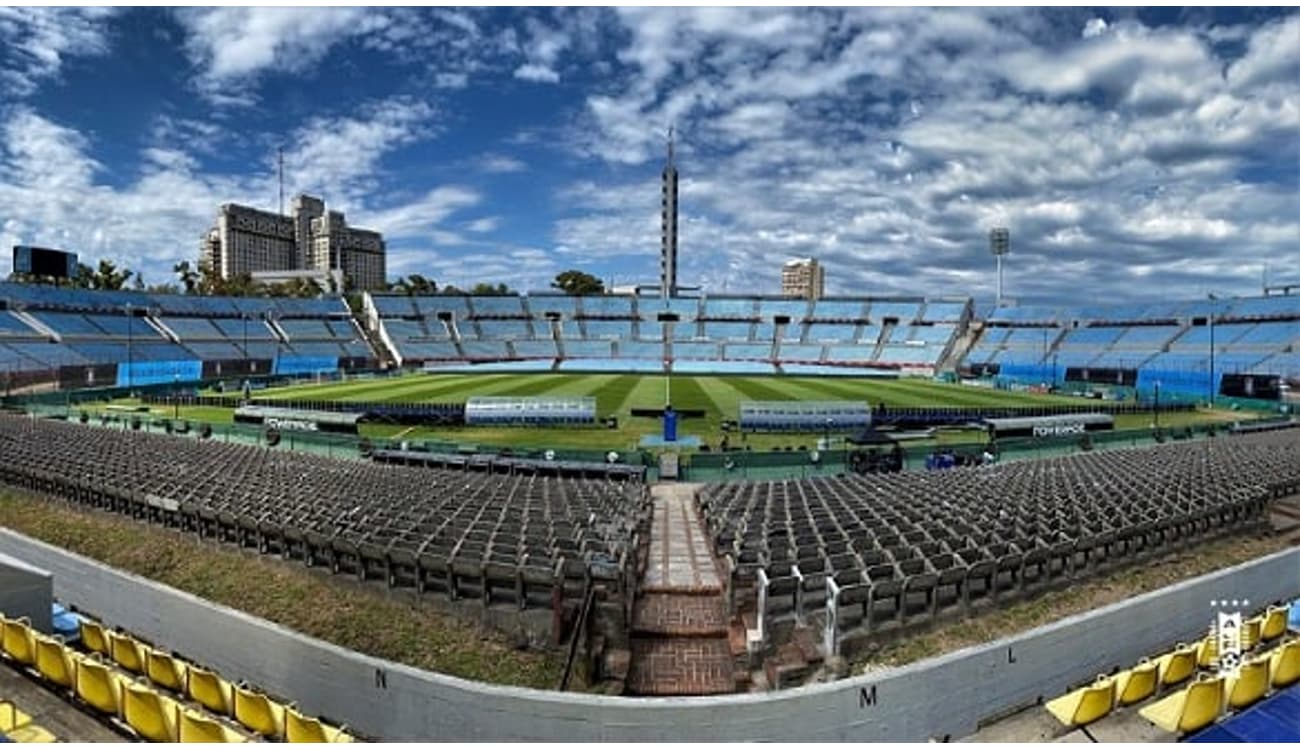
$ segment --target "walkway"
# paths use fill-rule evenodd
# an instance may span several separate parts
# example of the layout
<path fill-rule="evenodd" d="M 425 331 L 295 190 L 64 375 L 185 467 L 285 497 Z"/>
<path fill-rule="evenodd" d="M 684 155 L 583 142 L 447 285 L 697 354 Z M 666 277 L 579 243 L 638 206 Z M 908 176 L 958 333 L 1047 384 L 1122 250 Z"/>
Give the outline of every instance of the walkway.
<path fill-rule="evenodd" d="M 708 536 L 693 504 L 694 485 L 661 484 L 653 488 L 655 505 L 645 573 L 639 598 L 634 606 L 631 643 L 632 657 L 628 686 L 631 692 L 642 695 L 699 695 L 735 692 L 735 660 L 728 636 L 728 613 L 718 566 L 710 550 Z"/>

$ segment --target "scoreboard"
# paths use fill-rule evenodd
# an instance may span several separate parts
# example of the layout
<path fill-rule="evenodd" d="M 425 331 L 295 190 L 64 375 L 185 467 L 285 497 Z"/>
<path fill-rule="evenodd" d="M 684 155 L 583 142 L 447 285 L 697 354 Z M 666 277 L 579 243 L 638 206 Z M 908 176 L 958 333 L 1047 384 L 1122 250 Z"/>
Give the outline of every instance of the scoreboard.
<path fill-rule="evenodd" d="M 76 274 L 78 261 L 77 254 L 59 250 L 27 246 L 13 246 L 13 273 L 61 279 L 73 278 Z"/>

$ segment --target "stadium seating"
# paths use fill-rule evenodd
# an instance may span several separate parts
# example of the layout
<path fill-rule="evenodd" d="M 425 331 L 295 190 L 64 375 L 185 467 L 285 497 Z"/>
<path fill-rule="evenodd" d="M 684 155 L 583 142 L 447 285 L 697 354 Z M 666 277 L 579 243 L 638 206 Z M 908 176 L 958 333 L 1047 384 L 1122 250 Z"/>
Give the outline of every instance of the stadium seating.
<path fill-rule="evenodd" d="M 1196 643 L 1178 643 L 1159 657 L 1143 658 L 1127 669 L 1119 669 L 1112 675 L 1100 675 L 1093 680 L 1043 704 L 1047 711 L 1066 727 L 1072 728 L 1095 723 L 1122 709 L 1132 710 L 1165 732 L 1185 734 L 1201 731 L 1216 721 L 1231 725 L 1237 717 L 1249 716 L 1252 708 L 1264 703 L 1272 690 L 1275 696 L 1289 684 L 1277 670 L 1281 657 L 1294 642 L 1280 638 L 1286 632 L 1288 606 L 1276 604 L 1243 621 L 1259 623 L 1259 639 L 1254 641 L 1239 632 L 1240 656 L 1229 665 L 1218 664 L 1217 647 L 1223 634 L 1217 630 L 1217 620 L 1209 627 L 1208 634 Z M 1196 741 L 1212 741 L 1221 736 L 1211 729 L 1203 738 L 1193 737 Z M 1117 717 L 1113 728 L 1127 724 L 1127 717 Z"/>
<path fill-rule="evenodd" d="M 143 385 L 153 382 L 172 382 L 182 372 L 189 381 L 202 362 L 313 357 L 332 370 L 339 366 L 338 358 L 374 359 L 374 354 L 340 298 L 314 300 L 210 297 L 80 290 L 5 282 L 0 284 L 0 301 L 10 309 L 0 314 L 0 368 L 11 373 L 47 373 L 43 380 L 58 380 L 57 368 L 115 364 L 122 384 Z M 170 363 L 169 367 L 150 369 L 149 363 Z M 136 370 L 128 377 L 123 370 Z"/>
<path fill-rule="evenodd" d="M 1150 393 L 1159 381 L 1163 393 L 1204 395 L 1227 374 L 1267 375 L 1300 380 L 1300 301 L 1300 297 L 1275 296 L 1230 300 L 1070 308 L 1006 307 L 991 311 L 979 336 L 962 360 L 968 369 L 996 366 L 998 377 L 1011 382 L 1061 381 L 1067 368 L 1117 369 L 1133 371 L 1139 391 Z M 1210 373 L 1210 343 L 1214 345 L 1213 382 Z"/>
<path fill-rule="evenodd" d="M 552 597 L 579 597 L 594 560 L 600 569 L 617 571 L 612 584 L 621 585 L 621 572 L 630 564 L 634 532 L 648 510 L 648 492 L 642 483 L 535 476 L 521 470 L 511 476 L 359 463 L 242 445 L 0 416 L 0 446 L 8 459 L 0 469 L 0 480 L 63 495 L 91 506 L 108 509 L 343 573 L 460 598 L 478 598 L 487 606 L 501 603 L 520 608 L 552 605 Z M 107 633 L 104 639 L 111 659 L 133 674 L 147 673 L 146 648 L 123 634 Z M 189 675 L 191 688 L 202 677 Z"/>
<path fill-rule="evenodd" d="M 1151 705 L 1140 709 L 1140 714 L 1165 731 L 1182 733 L 1196 731 L 1214 722 L 1220 714 L 1224 702 L 1225 680 L 1224 676 L 1203 674 L 1186 688 L 1170 694 Z"/>
<path fill-rule="evenodd" d="M 344 728 L 334 727 L 302 713 L 246 685 L 235 686 L 216 673 L 158 649 L 122 631 L 108 629 L 84 616 L 78 616 L 82 633 L 95 633 L 122 658 L 106 660 L 96 650 L 85 655 L 57 638 L 33 632 L 22 620 L 9 620 L 0 615 L 0 621 L 22 626 L 13 628 L 2 652 L 5 659 L 42 680 L 64 698 L 100 714 L 119 729 L 147 741 L 164 742 L 214 741 L 219 742 L 242 742 L 257 738 L 306 742 L 349 742 L 353 739 Z M 15 721 L 0 706 L 0 731 L 6 732 Z M 148 662 L 147 674 L 135 673 L 136 659 L 141 653 Z M 25 660 L 29 647 L 35 655 L 34 666 Z"/>
<path fill-rule="evenodd" d="M 847 633 L 925 624 L 972 608 L 1033 595 L 1045 587 L 1147 559 L 1205 537 L 1261 524 L 1271 499 L 1300 489 L 1300 443 L 1292 430 L 1217 439 L 1211 453 L 1198 446 L 1171 444 L 1141 450 L 1088 453 L 1045 460 L 938 472 L 825 477 L 765 482 L 739 481 L 704 486 L 697 499 L 719 555 L 730 559 L 735 588 L 757 585 L 759 570 L 768 587 L 767 611 L 758 613 L 766 622 L 798 621 L 835 604 L 837 629 Z M 1196 669 L 1196 646 L 1183 646 L 1155 659 L 1161 686 L 1185 681 Z M 828 593 L 827 579 L 835 580 L 839 598 Z"/>
<path fill-rule="evenodd" d="M 1115 704 L 1117 689 L 1116 680 L 1106 675 L 1100 675 L 1093 684 L 1081 688 L 1046 703 L 1046 709 L 1062 723 L 1068 726 L 1082 726 L 1093 722 L 1109 714 Z"/>
<path fill-rule="evenodd" d="M 775 363 L 762 371 L 777 373 L 785 362 L 806 366 L 812 362 L 828 367 L 868 364 L 936 369 L 969 315 L 967 301 L 900 301 L 864 299 L 780 300 L 746 297 L 663 298 L 614 295 L 575 298 L 550 295 L 511 297 L 406 298 L 366 295 L 367 318 L 400 362 L 499 362 L 545 360 L 561 371 L 661 371 L 662 365 L 645 365 L 653 360 L 683 372 L 737 372 L 731 361 L 761 359 Z M 823 344 L 851 344 L 852 349 L 838 347 L 823 352 Z M 431 338 L 449 342 L 438 348 L 428 346 Z M 609 357 L 621 360 L 611 364 L 593 361 Z M 671 322 L 661 322 L 660 315 L 676 316 Z M 879 348 L 882 336 L 894 344 Z M 778 338 L 783 342 L 774 357 L 774 343 Z M 892 328 L 886 337 L 885 320 Z"/>

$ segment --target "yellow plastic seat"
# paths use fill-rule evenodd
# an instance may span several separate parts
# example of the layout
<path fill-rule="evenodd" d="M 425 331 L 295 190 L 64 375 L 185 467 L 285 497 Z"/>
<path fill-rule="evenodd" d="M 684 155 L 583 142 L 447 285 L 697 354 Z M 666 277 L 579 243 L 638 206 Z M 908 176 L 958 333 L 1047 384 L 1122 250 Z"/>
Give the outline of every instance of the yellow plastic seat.
<path fill-rule="evenodd" d="M 234 718 L 245 727 L 266 737 L 280 739 L 284 736 L 285 714 L 284 706 L 262 694 L 242 685 L 236 685 L 234 698 L 235 704 Z"/>
<path fill-rule="evenodd" d="M 233 715 L 234 704 L 233 685 L 213 672 L 197 666 L 190 666 L 188 670 L 187 691 L 189 696 L 209 710 L 221 715 L 229 716 Z"/>
<path fill-rule="evenodd" d="M 37 634 L 33 637 L 35 649 L 35 665 L 44 679 L 57 686 L 70 689 L 74 687 L 75 672 L 71 652 L 59 639 Z"/>
<path fill-rule="evenodd" d="M 1115 679 L 1117 704 L 1121 706 L 1128 706 L 1146 699 L 1155 693 L 1158 681 L 1158 665 L 1149 659 L 1143 657 L 1135 666 L 1116 675 Z"/>
<path fill-rule="evenodd" d="M 1185 688 L 1172 693 L 1149 705 L 1139 709 L 1139 714 L 1163 730 L 1170 732 L 1191 732 L 1203 728 L 1216 720 L 1222 710 L 1224 695 L 1224 680 L 1223 676 L 1202 674 L 1195 681 Z"/>
<path fill-rule="evenodd" d="M 1263 641 L 1272 640 L 1284 634 L 1287 629 L 1289 612 L 1289 608 L 1285 606 L 1269 606 L 1266 611 L 1260 635 Z"/>
<path fill-rule="evenodd" d="M 75 661 L 76 683 L 76 694 L 81 700 L 102 713 L 120 717 L 122 695 L 126 679 L 95 657 L 80 657 Z"/>
<path fill-rule="evenodd" d="M 58 738 L 53 733 L 41 726 L 31 723 L 5 733 L 11 741 L 18 743 L 32 743 L 47 744 L 57 742 Z"/>
<path fill-rule="evenodd" d="M 156 684 L 181 694 L 185 694 L 186 688 L 187 664 L 165 652 L 149 648 L 146 653 L 147 675 L 152 682 Z"/>
<path fill-rule="evenodd" d="M 1180 642 L 1169 652 L 1156 658 L 1160 679 L 1160 683 L 1165 686 L 1177 684 L 1187 679 L 1195 672 L 1197 661 L 1197 646 L 1189 645 Z"/>
<path fill-rule="evenodd" d="M 1284 642 L 1270 653 L 1270 668 L 1272 687 L 1277 688 L 1286 687 L 1300 680 L 1300 640 L 1292 639 Z"/>
<path fill-rule="evenodd" d="M 191 710 L 182 708 L 179 723 L 179 741 L 183 743 L 231 743 L 248 742 L 247 738 L 230 728 L 212 719 Z"/>
<path fill-rule="evenodd" d="M 7 733 L 31 722 L 31 717 L 27 714 L 18 709 L 14 703 L 8 700 L 0 700 L 0 732 Z"/>
<path fill-rule="evenodd" d="M 112 660 L 125 669 L 133 673 L 142 675 L 146 673 L 146 668 L 144 651 L 145 647 L 128 634 L 110 630 L 107 635 Z"/>
<path fill-rule="evenodd" d="M 1233 709 L 1243 709 L 1262 699 L 1269 689 L 1269 659 L 1266 654 L 1245 660 L 1239 667 L 1237 674 L 1228 678 L 1225 684 L 1225 689 L 1227 706 Z"/>
<path fill-rule="evenodd" d="M 1261 615 L 1243 620 L 1240 636 L 1240 643 L 1242 651 L 1247 651 L 1253 648 L 1261 642 L 1261 636 L 1265 617 Z"/>
<path fill-rule="evenodd" d="M 1048 702 L 1044 707 L 1063 724 L 1070 727 L 1086 725 L 1109 714 L 1115 699 L 1115 681 L 1106 675 L 1099 675 L 1092 684 L 1075 690 Z"/>
<path fill-rule="evenodd" d="M 122 719 L 144 739 L 156 742 L 179 742 L 178 717 L 179 705 L 142 682 L 136 682 L 125 685 L 122 703 Z"/>
<path fill-rule="evenodd" d="M 102 625 L 97 622 L 82 618 L 79 625 L 80 640 L 84 647 L 90 651 L 110 657 L 110 650 L 105 630 Z"/>
<path fill-rule="evenodd" d="M 305 716 L 291 707 L 287 707 L 285 711 L 285 738 L 288 743 L 322 743 L 353 742 L 353 737 L 341 728 L 335 728 L 323 723 L 319 719 Z"/>
<path fill-rule="evenodd" d="M 1215 628 L 1211 628 L 1209 635 L 1197 642 L 1197 666 L 1202 669 L 1208 669 L 1215 665 L 1218 655 L 1218 636 Z"/>
<path fill-rule="evenodd" d="M 5 618 L 0 624 L 0 644 L 7 656 L 22 665 L 31 666 L 35 664 L 33 633 L 28 618 L 21 618 L 13 620 Z"/>

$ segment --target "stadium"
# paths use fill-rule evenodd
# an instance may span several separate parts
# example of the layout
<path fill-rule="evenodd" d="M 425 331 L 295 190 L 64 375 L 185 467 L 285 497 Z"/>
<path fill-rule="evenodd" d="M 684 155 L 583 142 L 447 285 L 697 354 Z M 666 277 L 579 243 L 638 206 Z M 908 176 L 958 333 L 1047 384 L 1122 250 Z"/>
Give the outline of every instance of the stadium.
<path fill-rule="evenodd" d="M 994 256 L 997 296 L 953 254 L 939 278 L 917 265 L 902 294 L 845 280 L 828 296 L 814 271 L 802 290 L 743 294 L 745 275 L 679 284 L 677 147 L 671 128 L 658 196 L 658 282 L 569 290 L 563 284 L 521 293 L 483 283 L 475 294 L 447 286 L 446 260 L 423 248 L 443 287 L 388 282 L 383 233 L 358 229 L 306 193 L 284 214 L 284 149 L 277 149 L 279 212 L 226 203 L 200 243 L 202 275 L 176 264 L 188 291 L 85 280 L 74 253 L 17 244 L 0 303 L 0 736 L 7 741 L 289 742 L 472 741 L 1242 742 L 1300 740 L 1300 285 L 1263 283 L 1257 294 L 1209 293 L 1179 260 L 1138 289 L 1022 303 L 1002 292 L 1014 221 L 942 240 Z M 429 190 L 430 172 L 396 191 L 425 196 L 414 204 L 376 203 L 344 188 L 335 204 L 370 209 L 386 226 L 485 247 L 524 267 L 539 254 L 486 241 L 502 218 L 486 214 L 447 232 L 440 219 L 481 198 L 465 185 Z M 406 95 L 358 109 L 372 121 L 311 119 L 329 138 L 312 153 L 351 184 L 374 186 L 382 150 L 351 172 L 351 137 L 412 145 L 444 127 L 423 122 L 438 111 Z M 200 163 L 185 152 L 150 150 L 148 210 L 165 215 L 192 194 L 178 174 Z M 558 83 L 568 40 L 524 45 L 534 57 L 491 67 L 504 87 Z M 17 126 L 25 151 L 56 160 L 88 145 L 24 108 Z M 234 271 L 206 288 L 196 282 L 273 252 L 299 255 L 267 278 L 334 280 L 300 296 Z M 927 213 L 926 165 L 888 141 L 898 184 L 926 198 L 879 199 L 893 211 Z M 1081 240 L 1081 226 L 1049 234 L 1041 215 L 1089 215 L 1059 200 L 1013 214 L 1056 248 Z M 544 180 L 514 158 L 490 153 L 434 168 Z M 374 54 L 426 34 L 418 24 L 342 19 L 361 34 L 404 28 L 363 48 Z M 840 174 L 802 181 L 792 178 L 764 202 L 827 200 Z M 1155 246 L 1197 222 L 1146 213 L 1145 234 L 1119 251 Z M 1027 269 L 1011 280 L 1110 273 L 1103 258 Z M 1002 75 L 1037 101 L 1069 89 L 1075 73 L 1055 79 Z M 1271 86 L 1292 67 L 1256 60 L 1224 80 Z M 149 136 L 207 138 L 219 129 L 179 118 L 158 121 Z M 941 130 L 909 134 L 952 174 L 971 170 L 931 142 L 955 137 Z M 195 89 L 225 105 L 252 106 L 209 74 Z M 1164 143 L 1170 174 L 1216 170 Z M 1001 204 L 995 189 L 977 180 L 951 202 Z M 1252 254 L 1292 225 L 1256 217 Z M 1140 111 L 1176 109 L 1178 96 L 1136 90 Z M 1110 43 L 1104 19 L 1090 19 L 1077 49 Z M 774 116 L 762 107 L 721 123 L 733 132 Z M 1233 189 L 1252 197 L 1259 168 L 1233 172 Z M 828 209 L 833 247 L 856 219 Z M 211 183 L 238 195 L 271 188 L 224 177 Z M 1270 30 L 1245 45 L 1256 58 L 1281 45 Z M 912 256 L 936 250 L 910 231 L 896 233 Z M 99 164 L 57 172 L 55 183 L 72 186 Z M 52 236 L 2 220 L 0 237 Z M 469 79 L 444 70 L 437 89 L 459 92 Z M 800 114 L 838 113 L 888 109 L 883 101 Z M 347 67 L 368 89 L 390 74 Z M 458 15 L 456 50 L 479 29 Z M 1123 188 L 1155 202 L 1165 186 Z M 239 68 L 238 84 L 257 90 L 256 72 Z M 579 202 L 604 183 L 559 193 Z M 862 44 L 896 43 L 892 34 L 863 35 Z M 921 120 L 930 101 L 905 104 Z M 769 49 L 753 58 L 792 63 Z M 535 143 L 532 131 L 500 142 Z M 164 28 L 143 48 L 171 41 Z"/>
<path fill-rule="evenodd" d="M 156 739 L 730 737 L 733 726 L 792 710 L 852 712 L 820 728 L 765 724 L 761 736 L 917 739 L 1066 736 L 1074 732 L 1133 738 L 1221 733 L 1285 704 L 1300 656 L 1290 601 L 1300 592 L 1300 456 L 1287 385 L 1297 378 L 1300 298 L 1284 296 L 1088 308 L 999 307 L 980 314 L 971 299 L 598 296 L 367 296 L 355 315 L 341 299 L 300 300 L 153 295 L 0 284 L 7 393 L 2 423 L 5 539 L 4 650 L 7 668 L 97 720 L 93 732 L 46 720 L 60 731 Z M 261 600 L 283 586 L 310 586 L 453 633 L 452 652 L 468 632 L 509 647 L 490 658 L 480 648 L 436 657 L 323 614 L 316 624 Z M 139 535 L 196 566 L 262 571 L 268 582 L 240 595 L 130 552 L 135 543 L 89 541 Z M 940 708 L 914 698 L 962 669 L 988 669 L 993 652 L 1011 672 Z M 1219 670 L 1220 603 L 1236 599 L 1242 622 L 1238 658 L 1258 675 L 1227 677 Z M 429 713 L 402 708 L 421 695 L 448 708 Z M 368 626 L 403 633 L 412 626 L 379 617 Z M 890 700 L 902 724 L 869 714 Z M 1060 638 L 1100 641 L 1059 653 Z"/>

